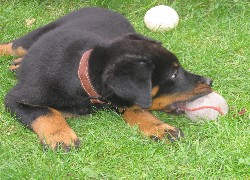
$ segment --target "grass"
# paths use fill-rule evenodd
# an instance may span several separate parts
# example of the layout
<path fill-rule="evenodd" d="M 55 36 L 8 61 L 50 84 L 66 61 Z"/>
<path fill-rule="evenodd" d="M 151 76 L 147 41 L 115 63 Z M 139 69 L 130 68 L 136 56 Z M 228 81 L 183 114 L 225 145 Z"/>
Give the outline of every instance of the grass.
<path fill-rule="evenodd" d="M 218 92 L 228 101 L 230 108 L 229 114 L 215 122 L 194 123 L 182 116 L 173 116 L 162 113 L 155 113 L 163 120 L 182 129 L 186 137 L 181 141 L 173 144 L 155 143 L 139 135 L 136 129 L 128 127 L 119 116 L 112 112 L 102 111 L 90 116 L 71 119 L 69 123 L 79 136 L 82 142 L 81 148 L 67 153 L 61 152 L 43 151 L 35 134 L 26 129 L 7 113 L 4 110 L 4 96 L 15 83 L 15 76 L 8 70 L 8 66 L 13 58 L 8 56 L 0 57 L 0 179 L 250 179 L 250 99 L 249 88 L 250 66 L 250 36 L 249 32 L 250 6 L 248 0 L 209 0 L 205 1 L 187 0 L 168 1 L 158 0 L 149 1 L 135 0 L 122 1 L 116 0 L 99 0 L 79 1 L 75 0 L 49 1 L 2 0 L 0 8 L 0 42 L 10 41 L 73 10 L 90 5 L 107 7 L 121 13 L 130 19 L 138 32 L 162 41 L 164 45 L 177 55 L 185 68 L 196 73 L 211 77 L 214 81 L 214 89 Z M 143 25 L 143 17 L 147 9 L 158 4 L 164 4 L 174 7 L 180 15 L 180 23 L 176 29 L 167 33 L 152 33 Z M 30 26 L 26 25 L 25 20 L 35 18 L 35 23 Z M 249 111 L 240 116 L 238 112 L 243 108 Z"/>

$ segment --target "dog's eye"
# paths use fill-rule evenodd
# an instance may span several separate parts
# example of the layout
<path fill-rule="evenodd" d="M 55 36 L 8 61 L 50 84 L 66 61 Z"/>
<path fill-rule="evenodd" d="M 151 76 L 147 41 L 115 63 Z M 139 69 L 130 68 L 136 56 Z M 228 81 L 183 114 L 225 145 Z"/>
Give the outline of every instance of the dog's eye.
<path fill-rule="evenodd" d="M 178 70 L 175 70 L 172 76 L 170 77 L 172 78 L 176 78 L 178 74 Z"/>
<path fill-rule="evenodd" d="M 146 62 L 142 61 L 141 62 L 140 60 L 139 65 L 143 65 L 148 64 Z"/>
<path fill-rule="evenodd" d="M 149 64 L 151 64 L 151 62 L 147 60 L 141 60 L 136 62 L 141 66 Z"/>

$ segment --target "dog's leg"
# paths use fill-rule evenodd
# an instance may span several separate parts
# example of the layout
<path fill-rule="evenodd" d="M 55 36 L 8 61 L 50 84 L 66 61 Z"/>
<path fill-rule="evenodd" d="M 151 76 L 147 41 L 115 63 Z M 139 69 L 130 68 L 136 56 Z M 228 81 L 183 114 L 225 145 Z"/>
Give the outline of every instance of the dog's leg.
<path fill-rule="evenodd" d="M 28 51 L 21 46 L 18 46 L 14 48 L 13 45 L 12 41 L 11 43 L 4 44 L 0 44 L 0 56 L 6 55 L 10 55 L 19 57 L 23 57 L 27 52 Z M 19 67 L 20 63 L 22 60 L 22 58 L 18 58 L 14 60 L 13 59 L 13 63 L 9 66 L 9 68 L 11 71 L 16 71 Z"/>
<path fill-rule="evenodd" d="M 53 109 L 50 109 L 51 113 L 44 115 L 42 115 L 38 117 L 32 121 L 31 126 L 32 130 L 37 134 L 40 140 L 43 145 L 49 145 L 53 149 L 57 149 L 58 145 L 62 144 L 63 148 L 68 151 L 72 147 L 78 147 L 80 143 L 75 133 L 69 126 L 65 120 L 61 113 Z"/>
<path fill-rule="evenodd" d="M 180 137 L 184 137 L 184 135 L 182 131 L 178 128 L 176 128 L 168 124 L 163 122 L 148 111 L 147 110 L 137 109 L 138 110 L 131 109 L 127 109 L 123 115 L 122 116 L 127 123 L 131 126 L 138 126 L 139 130 L 146 136 L 151 138 L 155 140 L 162 140 L 166 138 L 167 138 L 172 142 L 179 139 Z"/>
<path fill-rule="evenodd" d="M 78 147 L 80 143 L 77 136 L 73 130 L 69 126 L 64 118 L 61 113 L 54 109 L 46 107 L 32 106 L 25 104 L 17 102 L 14 97 L 8 94 L 5 99 L 5 104 L 7 109 L 20 120 L 20 122 L 27 126 L 35 132 L 38 136 L 41 142 L 45 147 L 48 145 L 55 151 L 60 145 L 67 151 L 72 147 Z"/>
<path fill-rule="evenodd" d="M 13 43 L 11 41 L 10 43 L 2 44 L 0 44 L 0 56 L 7 55 L 14 55 L 19 57 L 23 57 L 27 52 L 27 50 L 21 46 L 13 47 Z"/>
<path fill-rule="evenodd" d="M 51 23 L 36 29 L 19 38 L 16 39 L 8 43 L 0 44 L 0 56 L 7 55 L 11 55 L 19 57 L 23 57 L 27 52 L 30 47 L 45 34 L 50 31 L 59 26 L 61 24 L 56 22 L 51 22 Z"/>

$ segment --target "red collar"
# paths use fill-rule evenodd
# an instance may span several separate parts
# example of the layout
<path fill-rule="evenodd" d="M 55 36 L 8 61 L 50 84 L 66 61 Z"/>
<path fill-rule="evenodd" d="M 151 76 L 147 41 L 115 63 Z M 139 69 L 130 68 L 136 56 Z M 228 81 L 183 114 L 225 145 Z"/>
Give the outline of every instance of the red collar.
<path fill-rule="evenodd" d="M 80 62 L 78 70 L 78 76 L 80 80 L 82 86 L 86 92 L 89 96 L 92 103 L 97 103 L 101 104 L 105 103 L 101 101 L 97 98 L 101 98 L 101 97 L 95 90 L 90 80 L 89 75 L 89 58 L 93 49 L 90 49 L 83 54 L 81 59 Z"/>

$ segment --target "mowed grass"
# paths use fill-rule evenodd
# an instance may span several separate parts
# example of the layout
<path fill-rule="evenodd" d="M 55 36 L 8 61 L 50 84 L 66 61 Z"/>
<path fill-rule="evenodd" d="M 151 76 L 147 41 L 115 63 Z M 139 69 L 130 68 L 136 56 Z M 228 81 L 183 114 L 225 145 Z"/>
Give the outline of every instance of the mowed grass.
<path fill-rule="evenodd" d="M 2 0 L 0 7 L 0 42 L 10 41 L 73 10 L 88 6 L 103 6 L 119 12 L 128 17 L 138 32 L 162 41 L 165 46 L 176 54 L 185 68 L 195 73 L 210 77 L 214 80 L 214 90 L 218 92 L 227 100 L 230 107 L 229 114 L 215 122 L 195 123 L 182 116 L 174 116 L 155 112 L 156 115 L 164 121 L 182 129 L 186 137 L 179 142 L 170 144 L 162 142 L 156 143 L 142 137 L 135 128 L 128 127 L 118 115 L 109 111 L 102 111 L 90 116 L 70 119 L 68 122 L 78 135 L 82 143 L 80 149 L 66 153 L 62 151 L 54 152 L 49 150 L 43 151 L 35 134 L 25 128 L 4 110 L 4 96 L 15 83 L 15 76 L 7 69 L 13 57 L 7 56 L 0 58 L 0 179 L 250 179 L 250 96 L 249 92 L 250 68 L 250 6 L 248 0 L 218 0 L 201 1 L 185 0 L 169 1 L 157 0 L 149 1 L 135 0 L 122 1 L 118 0 L 60 1 L 48 1 Z M 149 8 L 159 4 L 168 5 L 176 9 L 180 16 L 179 26 L 174 30 L 166 33 L 152 33 L 144 26 L 143 19 L 145 13 Z M 27 26 L 26 19 L 36 19 L 33 24 Z M 245 108 L 247 112 L 241 115 L 238 112 Z"/>

